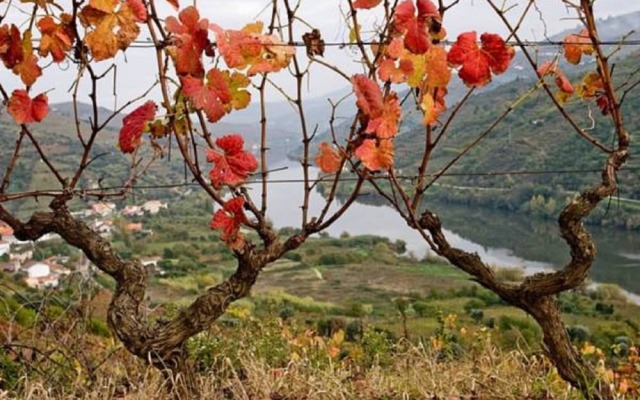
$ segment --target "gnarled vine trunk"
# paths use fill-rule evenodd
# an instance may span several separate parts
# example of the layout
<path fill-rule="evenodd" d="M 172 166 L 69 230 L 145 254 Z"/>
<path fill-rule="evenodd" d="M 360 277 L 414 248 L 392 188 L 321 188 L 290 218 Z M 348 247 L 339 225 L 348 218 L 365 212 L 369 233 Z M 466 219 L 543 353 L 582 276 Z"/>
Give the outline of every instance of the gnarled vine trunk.
<path fill-rule="evenodd" d="M 125 260 L 115 253 L 110 243 L 82 222 L 73 217 L 66 207 L 64 198 L 58 198 L 51 203 L 52 212 L 36 212 L 29 221 L 24 223 L 15 218 L 0 206 L 0 218 L 10 224 L 19 240 L 36 240 L 48 233 L 56 233 L 69 244 L 79 249 L 103 272 L 111 276 L 116 282 L 116 289 L 108 309 L 108 323 L 117 337 L 131 353 L 160 370 L 177 396 L 182 399 L 199 399 L 197 382 L 188 358 L 185 344 L 188 339 L 210 327 L 226 310 L 232 302 L 247 295 L 256 281 L 259 273 L 268 263 L 282 256 L 284 252 L 298 247 L 304 240 L 304 233 L 293 237 L 281 244 L 273 232 L 266 249 L 258 250 L 247 244 L 242 251 L 236 253 L 238 264 L 236 271 L 228 279 L 209 289 L 175 317 L 167 321 L 160 318 L 154 324 L 147 320 L 144 300 L 147 281 L 147 270 L 139 260 Z"/>

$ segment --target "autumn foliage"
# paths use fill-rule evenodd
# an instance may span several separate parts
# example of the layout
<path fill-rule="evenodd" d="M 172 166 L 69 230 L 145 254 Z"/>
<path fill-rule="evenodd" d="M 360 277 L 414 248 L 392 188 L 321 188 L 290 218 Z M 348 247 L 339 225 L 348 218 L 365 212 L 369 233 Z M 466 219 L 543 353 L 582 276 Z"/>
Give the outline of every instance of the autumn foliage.
<path fill-rule="evenodd" d="M 440 42 L 446 38 L 443 15 L 431 0 L 404 0 L 393 10 L 383 42 L 371 46 L 374 75 L 356 74 L 351 77 L 361 128 L 347 143 L 322 143 L 315 161 L 323 173 L 334 173 L 345 160 L 354 159 L 370 172 L 393 169 L 395 144 L 403 113 L 398 92 L 402 86 L 413 89 L 425 126 L 436 125 L 447 108 L 447 88 L 454 73 L 469 87 L 482 87 L 508 68 L 516 52 L 497 34 L 470 31 L 460 34 L 448 50 Z M 133 153 L 140 147 L 146 132 L 155 138 L 164 136 L 172 124 L 178 132 L 187 132 L 184 115 L 191 110 L 202 112 L 209 123 L 219 122 L 227 114 L 247 107 L 251 101 L 252 76 L 276 73 L 289 66 L 296 51 L 278 35 L 265 29 L 262 21 L 251 22 L 240 29 L 227 29 L 202 17 L 196 6 L 187 6 L 164 20 L 166 53 L 172 59 L 179 86 L 172 116 L 166 118 L 155 101 L 147 101 L 126 116 L 119 136 L 119 147 L 125 153 Z M 50 57 L 56 63 L 79 56 L 98 61 L 112 59 L 136 40 L 149 15 L 147 5 L 139 0 L 92 0 L 81 7 L 77 16 L 83 32 L 79 32 L 71 14 L 65 12 L 43 16 L 34 23 L 41 36 L 38 48 L 34 51 L 31 30 L 23 30 L 12 24 L 0 25 L 0 57 L 7 68 L 20 77 L 26 87 L 13 91 L 7 108 L 17 124 L 40 122 L 46 117 L 48 108 L 46 94 L 40 94 L 32 98 L 28 89 L 42 74 L 40 58 Z M 243 149 L 241 134 L 216 138 L 216 147 L 207 150 L 207 160 L 213 164 L 209 180 L 216 190 L 242 185 L 259 166 L 255 156 Z M 594 99 L 604 114 L 610 110 L 597 75 L 589 75 L 575 88 L 555 61 L 547 61 L 538 68 L 540 78 L 552 76 L 562 102 L 576 93 L 585 100 Z M 588 33 L 584 30 L 566 37 L 563 47 L 566 59 L 571 63 L 579 63 L 583 55 L 594 54 Z M 383 6 L 381 0 L 359 0 L 352 3 L 354 12 L 371 13 Z M 77 54 L 77 41 L 86 44 L 87 53 Z M 213 57 L 219 61 L 212 67 L 206 67 L 206 60 Z M 354 27 L 352 37 L 361 36 L 360 27 Z M 321 43 L 321 37 L 316 32 L 316 42 Z M 178 2 L 171 2 L 172 7 L 179 8 Z"/>
<path fill-rule="evenodd" d="M 581 221 L 604 199 L 616 192 L 616 175 L 629 156 L 629 136 L 624 125 L 608 58 L 600 47 L 591 1 L 581 0 L 572 5 L 585 28 L 565 37 L 554 60 L 532 57 L 519 33 L 520 21 L 509 25 L 509 10 L 491 0 L 483 1 L 505 20 L 508 38 L 492 32 L 476 32 L 471 28 L 449 38 L 445 14 L 460 1 L 404 0 L 349 0 L 342 14 L 349 38 L 334 48 L 348 47 L 354 61 L 346 68 L 325 58 L 324 34 L 298 14 L 298 4 L 285 0 L 271 2 L 271 11 L 260 15 L 267 19 L 229 28 L 194 5 L 181 4 L 178 0 L 90 0 L 58 3 L 48 0 L 9 1 L 0 19 L 0 59 L 6 71 L 16 77 L 10 83 L 0 82 L 0 95 L 20 132 L 0 185 L 0 216 L 22 240 L 36 240 L 53 231 L 84 252 L 89 259 L 118 282 L 108 320 L 128 350 L 174 377 L 183 374 L 186 341 L 209 328 L 232 301 L 247 296 L 262 269 L 330 226 L 357 200 L 363 184 L 371 184 L 409 226 L 417 230 L 432 249 L 506 301 L 528 312 L 543 328 L 552 359 L 555 352 L 572 359 L 567 337 L 556 308 L 555 296 L 584 282 L 596 251 Z M 599 186 L 572 199 L 560 218 L 562 236 L 571 247 L 571 263 L 557 275 L 542 273 L 522 282 L 520 287 L 497 281 L 494 272 L 478 258 L 448 244 L 438 216 L 424 207 L 424 192 L 508 116 L 515 106 L 510 106 L 491 126 L 457 153 L 447 165 L 432 175 L 431 156 L 458 112 L 473 95 L 483 95 L 480 89 L 510 68 L 516 54 L 515 43 L 538 75 L 529 94 L 543 87 L 557 110 L 578 135 L 603 152 L 607 159 Z M 237 269 L 229 278 L 207 292 L 168 323 L 149 324 L 144 309 L 146 271 L 139 262 L 121 259 L 105 240 L 67 210 L 70 200 L 126 196 L 153 161 L 176 155 L 184 163 L 185 185 L 198 184 L 213 205 L 210 226 L 238 260 Z M 302 150 L 298 156 L 304 174 L 299 229 L 288 237 L 275 230 L 267 212 L 272 137 L 268 123 L 267 91 L 282 95 L 298 115 L 295 129 L 300 131 Z M 47 89 L 38 89 L 40 77 L 50 68 L 69 68 L 77 74 L 69 91 L 74 107 L 78 162 L 63 171 L 40 144 L 45 141 L 32 133 L 30 124 L 46 121 L 49 110 Z M 107 79 L 115 80 L 119 66 L 127 62 L 133 45 L 148 48 L 156 82 L 137 97 L 117 102 L 106 119 L 100 101 Z M 332 105 L 329 136 L 315 149 L 317 129 L 305 114 L 304 84 L 316 67 L 325 69 L 350 88 L 351 93 Z M 88 167 L 101 156 L 94 145 L 121 113 L 125 115 L 114 145 L 128 158 L 129 176 L 112 192 L 98 184 L 96 189 L 86 188 Z M 22 155 L 22 142 L 31 145 L 58 186 L 55 190 L 8 193 L 12 173 Z M 603 143 L 576 122 L 563 107 L 569 101 L 592 103 L 613 121 L 618 146 Z M 418 113 L 417 132 L 425 134 L 412 179 L 398 178 L 395 160 L 405 133 L 408 113 Z M 258 139 L 247 140 L 247 132 L 229 133 L 220 128 L 225 117 L 247 107 L 259 97 Z M 51 197 L 49 213 L 36 213 L 25 223 L 3 208 L 3 202 Z M 584 390 L 596 375 L 575 356 L 572 363 L 556 363 L 563 378 Z M 595 59 L 597 67 L 573 83 L 561 68 L 560 53 L 570 66 Z M 312 190 L 328 181 L 331 187 L 324 206 L 316 214 L 310 204 Z M 85 121 L 78 110 L 79 88 L 89 82 L 92 113 Z M 335 124 L 336 110 L 344 101 L 355 105 L 355 114 L 343 125 Z M 353 190 L 338 203 L 341 174 L 350 174 Z M 297 90 L 289 91 L 275 74 L 288 73 Z M 262 195 L 254 196 L 247 184 L 255 182 Z M 453 97 L 449 94 L 452 80 L 460 82 Z M 17 22 L 12 10 L 20 9 L 23 21 Z M 533 11 L 531 1 L 522 16 Z M 312 174 L 314 161 L 321 174 Z M 389 191 L 376 184 L 382 180 Z"/>

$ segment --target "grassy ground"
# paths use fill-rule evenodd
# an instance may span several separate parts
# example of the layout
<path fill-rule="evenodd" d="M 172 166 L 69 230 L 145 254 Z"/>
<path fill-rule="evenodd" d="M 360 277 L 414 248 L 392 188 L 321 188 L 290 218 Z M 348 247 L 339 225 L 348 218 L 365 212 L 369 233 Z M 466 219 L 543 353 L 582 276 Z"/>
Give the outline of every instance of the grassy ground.
<path fill-rule="evenodd" d="M 284 366 L 276 366 L 250 353 L 250 346 L 239 344 L 237 358 L 232 359 L 220 354 L 216 370 L 198 376 L 202 399 L 231 399 L 254 400 L 258 399 L 299 400 L 366 399 L 394 400 L 415 399 L 485 399 L 576 400 L 580 398 L 576 392 L 568 388 L 545 359 L 518 351 L 504 352 L 492 345 L 489 336 L 477 337 L 478 347 L 466 356 L 455 359 L 443 359 L 440 353 L 423 347 L 400 344 L 387 354 L 380 354 L 384 359 L 376 360 L 366 367 L 347 357 L 341 360 L 310 354 L 306 357 L 293 358 Z M 17 397 L 0 391 L 0 399 L 40 400 L 77 399 L 89 400 L 123 398 L 130 400 L 168 399 L 162 381 L 156 372 L 147 369 L 137 361 L 129 360 L 135 367 L 115 363 L 103 368 L 93 382 L 79 380 L 62 387 L 42 378 L 30 378 L 21 382 L 22 389 Z"/>

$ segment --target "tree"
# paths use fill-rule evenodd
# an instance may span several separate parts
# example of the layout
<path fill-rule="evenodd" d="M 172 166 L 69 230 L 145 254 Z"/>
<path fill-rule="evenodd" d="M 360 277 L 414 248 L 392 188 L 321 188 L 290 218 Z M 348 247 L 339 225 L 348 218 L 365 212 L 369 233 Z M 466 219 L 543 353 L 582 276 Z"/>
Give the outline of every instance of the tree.
<path fill-rule="evenodd" d="M 358 177 L 366 179 L 397 211 L 399 216 L 418 232 L 433 251 L 473 277 L 477 282 L 495 293 L 508 303 L 522 309 L 535 319 L 543 330 L 545 350 L 563 378 L 579 389 L 588 399 L 612 399 L 614 395 L 609 386 L 581 356 L 572 345 L 557 305 L 557 295 L 584 283 L 595 256 L 595 246 L 583 222 L 602 200 L 614 194 L 617 188 L 617 173 L 629 156 L 630 135 L 625 128 L 621 107 L 626 95 L 633 88 L 624 86 L 618 91 L 611 74 L 611 54 L 605 54 L 596 25 L 592 0 L 562 1 L 576 16 L 583 26 L 582 30 L 565 38 L 561 52 L 568 64 L 579 64 L 582 56 L 595 59 L 595 70 L 588 71 L 576 90 L 563 72 L 557 58 L 538 63 L 518 32 L 522 22 L 532 9 L 533 0 L 515 14 L 509 5 L 488 0 L 489 4 L 508 29 L 511 37 L 539 78 L 533 89 L 515 100 L 490 127 L 483 131 L 444 166 L 429 175 L 429 163 L 452 120 L 474 91 L 490 82 L 492 77 L 505 71 L 515 53 L 499 36 L 485 33 L 478 38 L 474 31 L 461 34 L 448 52 L 436 44 L 445 13 L 457 2 L 447 5 L 441 0 L 438 7 L 429 1 L 417 1 L 417 11 L 411 2 L 400 3 L 390 21 L 389 30 L 381 33 L 379 43 L 389 43 L 388 47 L 374 55 L 374 60 L 369 59 L 367 50 L 361 47 L 361 55 L 368 69 L 366 73 L 353 78 L 354 90 L 361 119 L 361 133 L 373 135 L 367 138 L 358 137 L 362 144 L 355 152 L 363 165 L 352 167 Z M 561 235 L 571 249 L 571 260 L 558 272 L 538 273 L 515 284 L 499 280 L 492 269 L 475 254 L 452 247 L 443 231 L 439 217 L 425 206 L 424 195 L 447 171 L 486 137 L 529 95 L 540 88 L 545 92 L 572 131 L 600 152 L 603 164 L 600 181 L 573 198 L 562 210 L 558 219 Z M 396 96 L 389 83 L 404 83 L 413 89 L 424 116 L 424 146 L 419 167 L 410 185 L 403 184 L 393 168 L 393 137 L 397 131 L 393 125 L 399 112 L 394 107 Z M 611 146 L 604 143 L 604 132 L 590 133 L 567 109 L 567 102 L 573 97 L 585 103 L 594 104 L 608 122 L 592 120 L 601 131 L 613 126 L 614 138 Z M 442 114 L 450 76 L 446 64 L 459 67 L 458 76 L 469 88 L 467 94 L 448 115 Z M 411 76 L 411 66 L 405 60 L 414 60 L 417 53 L 427 67 L 416 76 Z M 557 93 L 547 81 L 549 76 L 553 78 Z M 383 84 L 382 89 L 373 79 L 376 75 Z M 356 2 L 363 8 L 363 3 L 372 4 L 380 2 Z M 387 172 L 383 177 L 375 176 L 382 171 Z M 355 11 L 352 25 L 357 26 Z"/>
<path fill-rule="evenodd" d="M 564 104 L 575 90 L 554 59 L 539 66 L 519 34 L 519 20 L 533 11 L 533 0 L 516 17 L 488 0 L 539 77 L 535 88 L 544 90 L 575 133 L 601 151 L 606 160 L 601 183 L 571 201 L 560 215 L 560 230 L 571 248 L 572 261 L 560 272 L 535 275 L 518 284 L 500 282 L 480 258 L 449 246 L 438 216 L 423 205 L 424 193 L 521 103 L 522 98 L 429 180 L 428 164 L 453 118 L 474 92 L 508 69 L 516 50 L 498 34 L 468 32 L 461 34 L 448 50 L 441 42 L 446 36 L 444 16 L 459 2 L 348 0 L 347 24 L 351 27 L 351 43 L 359 53 L 360 73 L 352 74 L 322 58 L 326 47 L 320 31 L 314 28 L 302 35 L 307 54 L 299 54 L 294 47 L 303 22 L 291 0 L 272 0 L 269 24 L 251 23 L 239 30 L 227 29 L 205 19 L 196 6 L 179 6 L 177 0 L 168 0 L 175 10 L 165 13 L 157 0 L 91 0 L 87 2 L 6 4 L 9 21 L 0 26 L 0 59 L 20 79 L 20 83 L 0 83 L 0 90 L 16 128 L 4 134 L 3 175 L 0 185 L 0 219 L 10 225 L 20 240 L 36 240 L 49 233 L 56 233 L 117 282 L 108 315 L 109 326 L 130 352 L 174 378 L 178 396 L 198 397 L 185 346 L 186 340 L 209 328 L 232 302 L 247 295 L 263 268 L 301 245 L 311 234 L 323 232 L 351 206 L 365 181 L 371 184 L 425 240 L 432 249 L 506 301 L 530 313 L 542 327 L 548 354 L 563 377 L 590 398 L 612 399 L 612 393 L 572 346 L 556 305 L 555 296 L 584 282 L 596 249 L 581 221 L 604 199 L 616 191 L 616 174 L 628 156 L 629 137 L 619 108 L 624 96 L 616 93 L 609 62 L 600 43 L 591 1 L 582 0 L 579 5 L 564 1 L 582 21 L 586 29 L 565 39 L 563 54 L 569 63 L 578 63 L 583 55 L 594 57 L 598 69 L 584 78 L 578 93 L 582 101 L 595 103 L 613 123 L 618 143 L 611 147 L 588 132 L 567 113 Z M 78 199 L 107 199 L 130 195 L 145 172 L 169 155 L 181 158 L 191 178 L 217 207 L 210 224 L 238 260 L 234 274 L 208 290 L 175 317 L 148 322 L 145 307 L 146 269 L 136 257 L 126 259 L 115 252 L 113 245 L 69 210 Z M 268 222 L 269 149 L 274 140 L 267 124 L 266 90 L 271 87 L 282 93 L 297 111 L 302 146 L 298 155 L 303 171 L 299 229 L 282 236 Z M 311 142 L 316 134 L 305 113 L 303 90 L 311 65 L 327 68 L 352 87 L 358 112 L 345 129 L 336 125 L 336 110 L 342 101 L 331 103 L 330 142 L 320 143 L 316 156 Z M 70 134 L 72 156 L 62 160 L 43 135 L 32 129 L 49 114 L 47 93 L 34 93 L 38 83 L 60 62 L 70 63 L 77 74 L 71 89 L 76 130 Z M 139 42 L 142 30 L 150 39 L 158 81 L 105 116 L 101 104 L 103 85 L 116 71 L 109 62 Z M 394 147 L 403 113 L 402 104 L 413 99 L 422 117 L 425 137 L 420 164 L 410 185 L 403 184 L 394 168 Z M 228 114 L 247 107 L 257 92 L 261 118 L 257 158 L 247 147 L 241 134 L 213 134 L 212 128 Z M 122 159 L 99 152 L 102 134 L 121 112 L 126 112 L 118 137 L 119 150 L 129 159 L 128 173 L 114 185 L 104 186 L 92 167 L 121 163 Z M 45 166 L 47 179 L 58 187 L 45 190 L 12 184 L 16 172 L 25 170 L 22 161 L 30 157 Z M 470 90 L 449 113 L 445 102 L 453 68 Z M 49 207 L 21 216 L 15 203 L 50 197 Z M 313 189 L 322 182 L 329 187 L 319 213 L 313 213 L 308 204 Z M 91 87 L 88 123 L 83 122 L 79 94 L 83 84 Z M 340 182 L 349 173 L 355 177 L 344 201 L 334 208 Z M 271 77 L 288 70 L 296 86 L 291 95 Z M 378 18 L 370 30 L 363 27 L 358 15 L 373 12 Z M 258 198 L 245 187 L 250 179 L 259 181 Z M 310 169 L 313 160 L 324 174 L 313 178 Z M 546 80 L 550 75 L 560 91 L 556 96 Z M 212 165 L 207 175 L 203 160 Z"/>

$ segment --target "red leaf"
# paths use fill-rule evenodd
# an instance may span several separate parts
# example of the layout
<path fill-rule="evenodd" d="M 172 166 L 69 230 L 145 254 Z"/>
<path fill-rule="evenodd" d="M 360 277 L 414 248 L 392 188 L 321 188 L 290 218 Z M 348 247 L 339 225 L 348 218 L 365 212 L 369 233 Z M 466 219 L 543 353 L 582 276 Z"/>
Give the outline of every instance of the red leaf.
<path fill-rule="evenodd" d="M 439 13 L 435 5 L 429 0 L 417 0 L 417 12 L 412 0 L 405 0 L 395 8 L 394 28 L 400 32 L 405 33 L 404 42 L 405 47 L 414 54 L 422 54 L 429 50 L 430 44 L 429 27 L 430 19 L 440 19 Z"/>
<path fill-rule="evenodd" d="M 364 114 L 374 118 L 379 116 L 382 112 L 384 105 L 382 92 L 379 86 L 372 80 L 364 75 L 358 74 L 352 78 L 353 86 L 357 101 L 357 106 Z"/>
<path fill-rule="evenodd" d="M 406 48 L 410 51 L 415 54 L 422 54 L 428 51 L 430 47 L 430 39 L 427 33 L 427 27 L 426 23 L 420 21 L 414 18 L 408 26 L 407 34 L 406 32 L 404 42 Z"/>
<path fill-rule="evenodd" d="M 179 8 L 179 4 L 178 0 L 167 0 L 168 3 L 176 10 L 180 9 Z"/>
<path fill-rule="evenodd" d="M 241 135 L 237 134 L 230 134 L 217 139 L 216 144 L 223 152 L 222 154 L 215 150 L 211 149 L 207 149 L 207 161 L 215 164 L 210 172 L 210 177 L 213 187 L 218 189 L 223 185 L 235 186 L 244 183 L 250 173 L 257 169 L 257 161 L 253 154 L 243 151 L 244 141 Z"/>
<path fill-rule="evenodd" d="M 376 143 L 378 141 L 371 139 L 367 139 L 362 142 L 362 144 L 356 149 L 355 154 L 369 170 L 373 171 L 390 169 L 393 165 L 394 150 L 393 143 L 389 140 L 382 140 Z"/>
<path fill-rule="evenodd" d="M 602 115 L 608 115 L 611 111 L 612 107 L 608 97 L 605 93 L 602 93 L 597 96 L 596 101 L 597 106 L 599 107 L 602 113 Z"/>
<path fill-rule="evenodd" d="M 6 68 L 11 69 L 23 60 L 23 55 L 22 40 L 21 42 L 20 32 L 16 26 L 12 24 L 10 27 L 6 25 L 0 26 L 0 56 Z"/>
<path fill-rule="evenodd" d="M 136 22 L 141 23 L 146 23 L 148 16 L 146 8 L 142 0 L 126 0 L 129 6 L 133 12 Z"/>
<path fill-rule="evenodd" d="M 509 64 L 515 53 L 513 49 L 505 44 L 504 40 L 500 36 L 495 34 L 485 33 L 481 36 L 482 48 L 479 48 L 476 42 L 477 36 L 475 31 L 460 34 L 448 54 L 447 61 L 454 66 L 462 66 L 459 72 L 459 76 L 466 85 L 479 87 L 485 85 L 491 81 L 491 73 L 495 74 L 499 74 L 503 72 L 508 68 Z"/>
<path fill-rule="evenodd" d="M 201 59 L 203 52 L 211 46 L 208 36 L 209 23 L 207 19 L 201 19 L 198 10 L 194 6 L 190 6 L 181 11 L 177 19 L 171 16 L 166 19 L 166 25 L 167 31 L 173 34 L 175 46 L 172 53 L 177 73 L 180 75 L 191 75 L 197 77 L 201 77 L 205 74 Z"/>
<path fill-rule="evenodd" d="M 207 72 L 207 86 L 213 90 L 216 94 L 221 103 L 226 104 L 231 102 L 232 98 L 231 91 L 228 82 L 228 73 L 226 76 L 223 72 L 216 68 L 213 68 Z"/>
<path fill-rule="evenodd" d="M 440 18 L 440 15 L 438 9 L 434 3 L 430 0 L 417 0 L 418 16 L 421 18 L 425 18 L 429 17 L 434 18 Z"/>
<path fill-rule="evenodd" d="M 556 62 L 549 61 L 545 61 L 541 66 L 537 68 L 537 74 L 542 78 L 547 75 L 555 75 L 555 84 L 563 93 L 568 94 L 574 94 L 574 89 L 569 80 L 558 66 Z"/>
<path fill-rule="evenodd" d="M 331 173 L 335 172 L 339 169 L 341 162 L 341 158 L 338 152 L 334 150 L 332 146 L 326 142 L 322 142 L 320 146 L 319 153 L 315 160 L 316 165 L 320 168 L 323 173 Z"/>
<path fill-rule="evenodd" d="M 490 33 L 484 33 L 481 35 L 482 51 L 486 53 L 489 59 L 489 65 L 493 74 L 497 75 L 503 73 L 508 69 L 509 65 L 515 54 L 515 50 L 511 47 L 506 45 L 503 39 L 499 35 Z"/>
<path fill-rule="evenodd" d="M 488 58 L 484 57 L 476 42 L 477 38 L 476 31 L 464 33 L 458 36 L 457 40 L 450 50 L 447 57 L 447 61 L 454 66 L 462 65 L 462 69 L 459 71 L 459 75 L 465 84 L 472 86 L 483 86 L 491 80 L 490 68 Z"/>
<path fill-rule="evenodd" d="M 247 219 L 243 209 L 245 201 L 244 197 L 234 197 L 234 198 L 224 203 L 223 208 L 215 212 L 210 225 L 211 229 L 222 229 L 221 238 L 231 249 L 240 250 L 243 246 L 245 241 L 243 236 L 240 232 L 240 227 L 242 224 L 247 223 Z"/>
<path fill-rule="evenodd" d="M 557 64 L 549 60 L 548 60 L 538 67 L 536 71 L 539 77 L 543 77 L 549 74 L 554 74 L 557 68 Z"/>
<path fill-rule="evenodd" d="M 370 9 L 375 7 L 380 4 L 382 0 L 357 0 L 353 3 L 353 7 L 356 9 Z"/>
<path fill-rule="evenodd" d="M 556 77 L 555 82 L 558 87 L 561 91 L 565 93 L 570 94 L 574 93 L 574 89 L 571 83 L 561 70 L 557 69 L 559 70 L 556 73 Z"/>
<path fill-rule="evenodd" d="M 250 28 L 246 27 L 242 30 L 238 31 L 234 30 L 224 30 L 220 27 L 212 24 L 211 29 L 215 32 L 218 48 L 229 68 L 236 68 L 240 70 L 245 69 L 249 63 L 248 60 L 253 59 L 259 56 L 262 50 L 262 46 L 258 38 L 249 33 Z"/>
<path fill-rule="evenodd" d="M 7 110 L 17 124 L 25 124 L 42 121 L 47 115 L 49 110 L 48 105 L 48 99 L 45 93 L 41 93 L 33 99 L 30 98 L 28 93 L 24 90 L 19 89 L 13 91 L 11 96 L 8 101 Z"/>
<path fill-rule="evenodd" d="M 123 119 L 123 125 L 119 134 L 119 147 L 123 153 L 132 153 L 140 146 L 144 129 L 147 123 L 155 118 L 156 110 L 156 104 L 152 101 L 148 101 L 141 106 L 137 108 L 129 114 Z"/>
<path fill-rule="evenodd" d="M 183 93 L 192 101 L 193 105 L 196 109 L 203 110 L 210 122 L 217 122 L 227 113 L 224 106 L 219 99 L 218 93 L 213 89 L 208 86 L 205 86 L 202 79 L 196 78 L 190 76 L 186 76 L 181 79 Z"/>

